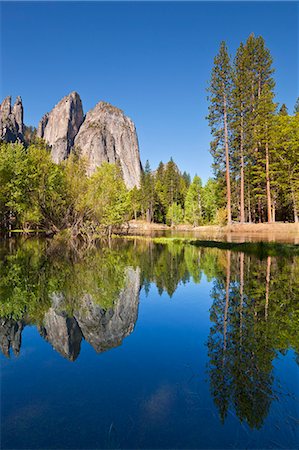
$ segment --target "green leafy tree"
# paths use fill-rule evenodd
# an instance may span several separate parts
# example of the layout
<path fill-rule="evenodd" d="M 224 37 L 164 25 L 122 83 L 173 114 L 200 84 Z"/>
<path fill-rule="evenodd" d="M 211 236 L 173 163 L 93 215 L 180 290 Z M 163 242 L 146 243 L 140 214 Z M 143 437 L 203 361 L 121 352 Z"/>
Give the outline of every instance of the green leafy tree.
<path fill-rule="evenodd" d="M 89 209 L 89 213 L 88 214 L 91 221 L 95 221 L 99 226 L 105 229 L 110 236 L 112 231 L 115 226 L 120 225 L 128 218 L 128 192 L 123 181 L 119 167 L 115 165 L 107 163 L 103 163 L 91 177 L 86 197 L 86 203 Z"/>
<path fill-rule="evenodd" d="M 203 187 L 201 192 L 202 202 L 202 207 L 204 223 L 211 224 L 215 223 L 217 211 L 220 207 L 221 202 L 219 200 L 220 195 L 218 182 L 214 178 L 209 178 L 207 182 Z"/>
<path fill-rule="evenodd" d="M 185 221 L 195 226 L 201 225 L 203 220 L 202 196 L 202 184 L 201 179 L 196 175 L 193 180 L 188 189 L 185 201 Z"/>
<path fill-rule="evenodd" d="M 178 204 L 177 203 L 173 203 L 168 209 L 166 219 L 167 219 L 167 223 L 172 226 L 175 225 L 182 223 L 184 215 L 182 207 Z"/>

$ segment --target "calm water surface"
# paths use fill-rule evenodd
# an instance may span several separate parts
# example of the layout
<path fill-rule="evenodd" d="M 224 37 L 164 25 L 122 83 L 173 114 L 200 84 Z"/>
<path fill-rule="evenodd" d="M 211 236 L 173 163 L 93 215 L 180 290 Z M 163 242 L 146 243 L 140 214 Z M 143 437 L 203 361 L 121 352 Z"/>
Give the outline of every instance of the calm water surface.
<path fill-rule="evenodd" d="M 17 243 L 11 241 L 0 248 L 0 311 L 1 385 L 1 449 L 69 449 L 256 448 L 299 448 L 299 257 L 284 258 L 269 256 L 261 260 L 258 256 L 179 244 L 155 245 L 149 242 L 121 242 L 88 251 L 67 249 L 51 241 L 29 240 Z"/>

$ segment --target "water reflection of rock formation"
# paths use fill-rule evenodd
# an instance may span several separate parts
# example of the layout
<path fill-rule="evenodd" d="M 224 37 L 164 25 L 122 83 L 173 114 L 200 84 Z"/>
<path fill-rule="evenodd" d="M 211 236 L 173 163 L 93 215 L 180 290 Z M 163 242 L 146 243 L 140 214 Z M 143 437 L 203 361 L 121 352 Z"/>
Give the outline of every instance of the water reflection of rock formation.
<path fill-rule="evenodd" d="M 76 360 L 80 352 L 82 337 L 99 353 L 118 346 L 122 344 L 123 339 L 133 331 L 137 319 L 139 302 L 140 280 L 140 269 L 127 268 L 125 274 L 125 286 L 120 292 L 112 308 L 105 309 L 95 303 L 89 294 L 85 294 L 82 298 L 72 317 L 66 312 L 64 295 L 60 293 L 52 294 L 52 305 L 43 318 L 42 324 L 38 326 L 39 333 L 62 356 L 72 361 Z M 21 343 L 21 334 L 25 325 L 25 321 L 15 321 L 11 319 L 0 319 L 0 347 L 4 355 L 9 356 L 11 348 L 15 355 L 19 354 Z"/>
<path fill-rule="evenodd" d="M 0 318 L 0 348 L 3 354 L 8 357 L 11 349 L 15 355 L 18 356 L 20 351 L 21 343 L 21 336 L 24 325 L 23 321 L 17 321 L 10 319 Z"/>

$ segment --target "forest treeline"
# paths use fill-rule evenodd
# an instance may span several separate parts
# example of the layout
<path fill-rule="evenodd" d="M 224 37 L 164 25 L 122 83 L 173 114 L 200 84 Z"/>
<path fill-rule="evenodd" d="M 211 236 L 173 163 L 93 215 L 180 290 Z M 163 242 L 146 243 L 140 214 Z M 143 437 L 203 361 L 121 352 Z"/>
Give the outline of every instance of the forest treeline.
<path fill-rule="evenodd" d="M 261 36 L 255 37 L 252 33 L 245 43 L 241 43 L 233 59 L 231 59 L 225 42 L 221 43 L 219 52 L 215 58 L 209 88 L 209 113 L 208 118 L 212 134 L 211 151 L 214 161 L 215 176 L 222 193 L 221 197 L 226 203 L 228 224 L 235 220 L 242 222 L 260 222 L 291 221 L 298 222 L 299 204 L 299 98 L 296 103 L 293 114 L 289 114 L 285 103 L 279 108 L 274 99 L 275 82 L 273 76 L 274 71 L 270 51 L 266 48 L 264 40 Z"/>
<path fill-rule="evenodd" d="M 63 231 L 73 237 L 81 236 L 88 240 L 105 233 L 109 234 L 118 227 L 132 219 L 139 219 L 174 226 L 183 222 L 194 226 L 209 224 L 223 225 L 235 221 L 252 223 L 281 221 L 299 222 L 299 98 L 291 115 L 284 104 L 279 108 L 274 101 L 274 86 L 272 59 L 262 37 L 250 35 L 245 44 L 241 43 L 234 58 L 230 58 L 226 44 L 222 41 L 218 55 L 215 57 L 209 89 L 209 110 L 208 119 L 212 133 L 211 152 L 213 157 L 214 178 L 210 178 L 204 186 L 197 174 L 192 180 L 187 172 L 182 173 L 172 159 L 166 163 L 160 162 L 156 170 L 151 170 L 149 162 L 144 165 L 140 186 L 128 191 L 123 180 L 120 166 L 105 163 L 90 177 L 86 177 L 86 162 L 73 154 L 61 164 L 51 162 L 50 149 L 45 142 L 37 138 L 33 128 L 26 127 L 26 145 L 0 143 L 0 227 L 1 231 L 23 230 L 45 230 L 54 233 Z"/>
<path fill-rule="evenodd" d="M 37 140 L 27 147 L 20 144 L 1 143 L 0 148 L 0 205 L 1 229 L 6 231 L 19 230 L 27 231 L 38 230 L 50 231 L 52 233 L 65 232 L 71 238 L 81 237 L 88 240 L 93 239 L 103 234 L 108 234 L 133 218 L 175 225 L 184 221 L 193 225 L 220 222 L 223 218 L 223 209 L 217 209 L 217 184 L 212 178 L 203 186 L 199 177 L 195 176 L 192 183 L 187 173 L 182 174 L 172 159 L 166 164 L 161 163 L 156 171 L 152 172 L 147 161 L 142 175 L 140 188 L 127 189 L 124 183 L 120 166 L 104 163 L 90 178 L 86 174 L 86 162 L 73 154 L 65 161 L 56 165 L 51 159 L 50 150 L 42 140 Z"/>

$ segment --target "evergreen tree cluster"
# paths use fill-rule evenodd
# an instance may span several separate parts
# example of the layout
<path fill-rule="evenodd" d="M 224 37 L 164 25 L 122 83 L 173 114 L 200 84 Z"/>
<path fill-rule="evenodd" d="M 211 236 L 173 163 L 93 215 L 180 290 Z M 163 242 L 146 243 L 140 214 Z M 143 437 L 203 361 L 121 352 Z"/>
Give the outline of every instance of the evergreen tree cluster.
<path fill-rule="evenodd" d="M 214 161 L 213 165 L 216 178 L 222 190 L 223 206 L 226 206 L 228 224 L 235 220 L 242 222 L 258 222 L 293 221 L 298 222 L 299 195 L 299 128 L 298 99 L 293 114 L 289 115 L 286 105 L 282 105 L 280 110 L 274 100 L 275 82 L 273 76 L 272 57 L 261 36 L 255 37 L 252 33 L 245 43 L 241 43 L 232 61 L 225 42 L 221 43 L 219 52 L 214 61 L 209 89 L 209 99 L 210 103 L 208 119 L 212 134 L 211 151 Z"/>
<path fill-rule="evenodd" d="M 172 158 L 165 164 L 161 161 L 155 171 L 151 171 L 149 161 L 146 162 L 142 177 L 140 189 L 134 188 L 130 193 L 130 202 L 132 210 L 132 215 L 135 219 L 139 218 L 149 222 L 162 223 L 174 226 L 182 223 L 186 223 L 195 226 L 206 224 L 216 223 L 217 220 L 220 201 L 218 198 L 218 187 L 217 182 L 213 179 L 209 179 L 204 187 L 200 178 L 196 174 L 192 181 L 190 176 L 187 172 L 181 173 L 177 165 Z"/>

